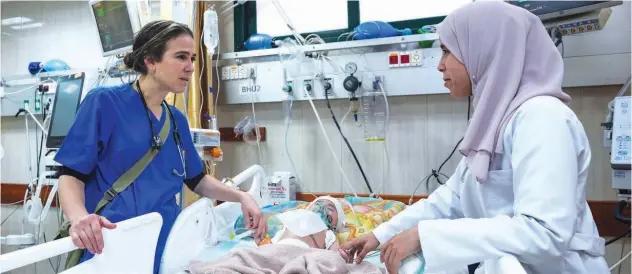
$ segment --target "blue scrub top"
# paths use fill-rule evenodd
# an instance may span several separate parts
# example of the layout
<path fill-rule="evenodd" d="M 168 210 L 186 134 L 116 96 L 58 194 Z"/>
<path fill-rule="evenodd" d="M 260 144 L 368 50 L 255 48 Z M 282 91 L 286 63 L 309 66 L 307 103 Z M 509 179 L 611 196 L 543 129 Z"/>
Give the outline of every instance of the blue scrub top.
<path fill-rule="evenodd" d="M 117 86 L 96 88 L 90 91 L 80 105 L 75 121 L 55 157 L 55 161 L 61 164 L 84 174 L 89 174 L 90 179 L 85 184 L 85 204 L 88 212 L 94 213 L 97 204 L 104 194 L 121 175 L 135 164 L 150 148 L 152 135 L 146 111 L 139 93 L 128 83 Z M 163 223 L 158 240 L 154 264 L 154 273 L 158 273 L 164 246 L 170 230 L 180 211 L 176 203 L 176 195 L 181 191 L 185 178 L 172 173 L 175 168 L 181 175 L 183 168 L 174 139 L 172 124 L 170 133 L 161 150 L 133 184 L 121 193 L 103 209 L 100 215 L 112 222 L 118 222 L 152 212 L 158 212 L 163 217 Z M 186 118 L 176 107 L 169 106 L 175 118 L 186 156 L 186 179 L 190 179 L 203 172 L 203 164 L 194 147 Z M 151 119 L 157 136 L 169 112 L 164 107 L 160 119 L 150 112 Z M 84 261 L 95 256 L 86 250 L 80 262 Z"/>

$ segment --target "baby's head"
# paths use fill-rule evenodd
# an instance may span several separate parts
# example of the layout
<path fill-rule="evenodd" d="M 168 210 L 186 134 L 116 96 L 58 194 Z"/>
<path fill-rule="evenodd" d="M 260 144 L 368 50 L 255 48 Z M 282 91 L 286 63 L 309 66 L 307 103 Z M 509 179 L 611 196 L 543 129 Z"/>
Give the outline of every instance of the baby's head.
<path fill-rule="evenodd" d="M 340 232 L 344 226 L 345 218 L 343 208 L 339 201 L 329 196 L 321 196 L 314 200 L 306 209 L 318 214 L 329 229 L 335 232 Z"/>

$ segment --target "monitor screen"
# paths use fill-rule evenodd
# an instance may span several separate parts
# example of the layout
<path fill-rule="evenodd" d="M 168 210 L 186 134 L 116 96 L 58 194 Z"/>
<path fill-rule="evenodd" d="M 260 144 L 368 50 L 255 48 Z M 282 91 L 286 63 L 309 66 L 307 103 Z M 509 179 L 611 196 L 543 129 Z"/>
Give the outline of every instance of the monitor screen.
<path fill-rule="evenodd" d="M 92 4 L 91 6 L 99 35 L 104 56 L 108 53 L 119 50 L 133 45 L 134 33 L 126 1 L 101 1 Z"/>
<path fill-rule="evenodd" d="M 82 73 L 78 75 L 67 76 L 59 79 L 55 94 L 55 98 L 53 106 L 52 114 L 48 131 L 47 144 L 47 148 L 59 148 L 63 140 L 69 131 L 75 119 L 76 114 L 81 98 L 84 78 Z"/>

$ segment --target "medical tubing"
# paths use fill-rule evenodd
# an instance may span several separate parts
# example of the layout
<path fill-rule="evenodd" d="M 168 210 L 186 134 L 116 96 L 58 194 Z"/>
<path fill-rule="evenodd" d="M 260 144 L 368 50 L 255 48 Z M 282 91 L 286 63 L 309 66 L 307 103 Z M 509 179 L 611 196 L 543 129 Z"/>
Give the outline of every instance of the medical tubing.
<path fill-rule="evenodd" d="M 412 200 L 413 202 L 414 195 L 416 192 L 418 188 L 423 182 L 425 180 L 426 180 L 432 176 L 432 174 L 428 174 L 430 175 L 425 176 L 419 183 L 414 190 L 409 199 L 409 205 L 412 205 Z"/>
<path fill-rule="evenodd" d="M 213 108 L 213 112 L 214 120 L 217 120 L 217 111 L 219 94 L 221 90 L 221 82 L 219 74 L 218 65 L 219 67 L 219 60 L 221 45 L 221 41 L 218 35 L 217 55 L 217 59 L 215 61 L 215 68 L 217 83 L 217 88 L 214 93 L 215 99 L 214 97 L 215 100 Z M 219 35 L 219 31 L 218 29 L 218 33 Z M 211 59 L 212 61 L 212 56 Z"/>
<path fill-rule="evenodd" d="M 351 108 L 349 108 L 349 109 L 343 117 L 341 121 L 339 122 L 342 124 L 344 124 L 344 121 L 349 114 L 350 114 L 351 110 Z"/>
<path fill-rule="evenodd" d="M 20 206 L 16 206 L 16 208 L 10 213 L 0 222 L 0 226 L 5 224 L 4 223 L 19 209 L 20 209 Z"/>
<path fill-rule="evenodd" d="M 460 139 L 460 140 L 455 146 L 450 155 L 444 161 L 439 167 L 440 168 L 436 171 L 439 172 L 441 172 L 441 170 L 443 167 L 452 156 L 455 152 L 458 147 L 462 141 L 463 141 L 464 137 Z M 468 97 L 468 101 L 467 118 L 468 123 L 470 119 L 471 105 L 471 99 L 472 98 Z"/>
<path fill-rule="evenodd" d="M 631 254 L 632 256 L 632 252 L 629 252 L 628 254 L 619 261 L 610 267 L 609 270 L 611 271 L 613 270 L 629 257 L 630 257 Z"/>
<path fill-rule="evenodd" d="M 29 183 L 29 187 L 31 186 L 34 181 L 33 179 L 32 170 L 32 163 L 30 158 L 31 154 L 30 138 L 28 122 L 29 116 L 28 118 L 28 113 L 24 113 L 25 123 L 26 134 L 27 140 L 26 139 L 28 146 L 27 144 L 28 157 L 26 157 L 28 166 Z"/>
<path fill-rule="evenodd" d="M 618 236 L 607 241 L 606 240 L 605 246 L 607 246 L 619 240 L 620 239 L 625 237 L 629 235 L 632 231 L 632 230 L 629 229 L 629 230 L 625 232 L 625 233 Z"/>
<path fill-rule="evenodd" d="M 624 85 L 618 93 L 616 97 L 619 97 L 623 95 L 630 85 L 632 78 L 632 77 L 629 77 Z"/>
<path fill-rule="evenodd" d="M 299 177 L 293 160 L 291 155 L 289 151 L 288 142 L 288 137 L 289 129 L 291 122 L 291 118 L 290 119 L 286 119 L 286 127 L 284 139 L 285 143 L 285 150 L 291 165 L 294 173 L 299 183 L 301 182 L 300 177 Z M 290 100 L 288 113 L 291 117 L 291 110 L 293 105 L 294 99 L 293 101 L 293 96 L 290 96 Z"/>
<path fill-rule="evenodd" d="M 464 139 L 464 137 L 462 137 L 457 143 L 450 154 L 442 163 L 439 167 L 438 170 L 432 170 L 432 174 L 440 185 L 444 184 L 439 180 L 438 175 L 442 175 L 446 177 L 446 178 L 450 178 L 448 176 L 444 175 L 441 171 L 443 167 L 452 156 L 453 156 L 460 144 Z M 469 123 L 471 111 L 471 97 L 468 97 L 467 122 L 468 121 Z M 429 189 L 429 180 L 427 180 L 426 184 L 426 188 Z"/>
<path fill-rule="evenodd" d="M 37 158 L 37 171 L 38 177 L 39 179 L 40 170 L 41 158 L 43 147 L 43 142 L 45 133 L 43 131 L 40 137 L 40 143 L 38 149 L 39 150 Z M 48 115 L 47 111 L 46 113 L 47 107 L 42 107 L 41 105 L 42 113 L 44 118 L 44 122 L 42 123 L 45 123 L 48 118 L 47 115 Z M 44 104 L 43 103 L 44 98 L 43 93 L 40 92 L 40 104 Z M 36 131 L 37 133 L 37 129 L 36 127 Z M 40 183 L 42 182 L 37 182 Z"/>
<path fill-rule="evenodd" d="M 261 151 L 260 142 L 260 136 L 258 123 L 256 117 L 254 102 L 255 102 L 254 92 L 251 92 L 251 101 L 253 117 L 255 129 L 256 143 L 257 144 L 260 164 L 262 166 L 264 165 Z M 251 78 L 253 83 L 253 86 L 257 86 L 256 85 L 254 78 Z"/>
<path fill-rule="evenodd" d="M 327 106 L 331 114 L 333 120 L 341 136 L 345 142 L 355 161 L 357 165 L 366 184 L 370 194 L 374 194 L 372 188 L 360 163 L 355 153 L 348 140 L 343 133 L 335 115 L 331 107 L 329 97 L 328 99 L 328 94 L 327 90 L 324 94 L 326 99 Z"/>
<path fill-rule="evenodd" d="M 316 109 L 311 96 L 307 91 L 306 93 L 305 93 L 308 99 L 316 117 L 325 138 L 329 148 L 341 172 L 344 179 L 347 184 L 351 189 L 355 197 L 359 197 L 358 196 L 350 182 L 347 177 L 336 155 L 334 150 L 321 119 L 318 113 L 317 109 Z"/>
<path fill-rule="evenodd" d="M 385 193 L 384 189 L 386 184 L 386 180 L 389 178 L 390 174 L 390 159 L 386 142 L 387 141 L 383 142 L 383 147 L 386 160 L 386 172 L 384 173 L 382 185 L 381 194 Z"/>
<path fill-rule="evenodd" d="M 200 95 L 200 107 L 198 111 L 198 117 L 202 117 L 202 111 L 204 99 L 204 94 L 202 86 L 202 79 L 204 74 L 205 62 L 206 57 L 203 53 L 204 30 L 203 28 L 202 33 L 200 39 L 201 43 L 200 44 L 201 62 L 201 67 L 199 79 L 198 83 L 199 87 Z M 200 128 L 202 128 L 202 124 L 200 119 Z"/>
<path fill-rule="evenodd" d="M 278 1 L 279 0 L 272 0 L 273 3 L 275 7 L 284 21 L 285 21 L 286 25 L 291 31 L 293 35 L 299 44 L 303 45 L 307 44 L 304 38 L 297 32 L 289 18 L 282 7 Z"/>
<path fill-rule="evenodd" d="M 622 213 L 624 208 L 628 206 L 628 201 L 624 200 L 620 200 L 616 205 L 615 210 L 615 219 L 626 224 L 630 225 L 631 223 L 631 218 L 629 217 L 624 217 Z"/>
<path fill-rule="evenodd" d="M 381 193 L 382 192 L 383 194 L 386 178 L 389 178 L 390 166 L 390 162 L 387 145 L 386 143 L 388 140 L 387 136 L 388 134 L 388 127 L 390 119 L 390 113 L 389 104 L 386 93 L 380 80 L 376 80 L 377 84 L 380 89 L 385 101 L 386 111 L 386 119 L 384 127 L 384 134 L 385 140 L 383 144 L 384 151 L 386 159 L 386 172 L 384 173 L 382 187 Z"/>

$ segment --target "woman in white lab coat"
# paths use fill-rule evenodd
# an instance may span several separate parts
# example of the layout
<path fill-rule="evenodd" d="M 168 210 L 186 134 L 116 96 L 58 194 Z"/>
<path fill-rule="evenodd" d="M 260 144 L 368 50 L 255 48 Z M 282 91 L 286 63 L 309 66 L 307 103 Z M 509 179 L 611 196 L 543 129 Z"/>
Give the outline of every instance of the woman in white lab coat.
<path fill-rule="evenodd" d="M 381 245 L 381 258 L 390 273 L 396 273 L 402 260 L 416 253 L 425 261 L 426 271 L 457 270 L 482 262 L 508 256 L 515 257 L 528 273 L 551 273 L 596 274 L 609 272 L 604 257 L 604 240 L 600 238 L 585 197 L 585 188 L 591 153 L 587 138 L 581 123 L 567 104 L 571 98 L 561 90 L 563 74 L 563 59 L 549 37 L 539 18 L 524 9 L 499 1 L 477 1 L 468 4 L 450 14 L 437 28 L 443 52 L 438 68 L 452 97 L 459 98 L 473 96 L 474 112 L 459 150 L 464 156 L 451 178 L 426 199 L 419 201 L 363 237 L 344 244 L 339 251 L 349 261 L 361 262 L 368 252 Z"/>

